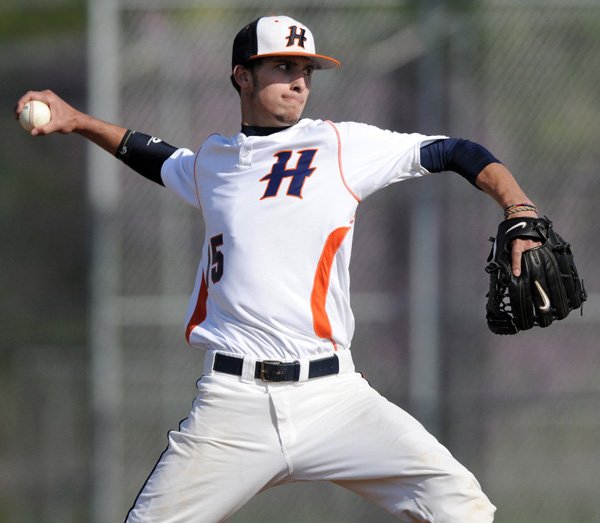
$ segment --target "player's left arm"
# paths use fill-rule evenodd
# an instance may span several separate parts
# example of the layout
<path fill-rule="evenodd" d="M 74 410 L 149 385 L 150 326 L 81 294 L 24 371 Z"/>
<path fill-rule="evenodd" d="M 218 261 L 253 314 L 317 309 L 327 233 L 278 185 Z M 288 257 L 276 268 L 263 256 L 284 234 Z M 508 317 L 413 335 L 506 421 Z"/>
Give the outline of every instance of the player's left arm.
<path fill-rule="evenodd" d="M 502 163 L 490 163 L 479 174 L 476 179 L 477 186 L 492 197 L 503 209 L 507 209 L 513 205 L 523 203 L 532 203 L 519 185 L 510 171 Z M 519 276 L 521 272 L 521 265 L 522 253 L 541 244 L 531 240 L 517 238 L 512 245 L 512 267 L 514 276 Z M 511 214 L 509 218 L 531 217 L 536 219 L 537 213 L 533 210 L 527 210 Z"/>
<path fill-rule="evenodd" d="M 476 143 L 461 139 L 450 138 L 445 140 L 439 140 L 421 147 L 421 164 L 431 172 L 440 172 L 446 170 L 457 172 L 475 186 L 491 196 L 504 210 L 516 204 L 528 203 L 535 207 L 518 183 L 510 171 L 486 148 Z M 519 276 L 521 272 L 521 257 L 523 252 L 541 244 L 530 240 L 517 238 L 512 245 L 512 268 L 514 276 Z M 510 215 L 510 218 L 529 217 L 537 217 L 535 210 L 524 210 Z"/>

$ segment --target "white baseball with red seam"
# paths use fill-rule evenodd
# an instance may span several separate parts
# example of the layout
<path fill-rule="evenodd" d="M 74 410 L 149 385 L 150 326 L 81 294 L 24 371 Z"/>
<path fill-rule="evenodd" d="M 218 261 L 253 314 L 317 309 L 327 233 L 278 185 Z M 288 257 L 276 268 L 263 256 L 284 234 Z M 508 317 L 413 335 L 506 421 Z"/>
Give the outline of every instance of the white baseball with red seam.
<path fill-rule="evenodd" d="M 22 127 L 27 131 L 31 131 L 32 129 L 46 125 L 51 119 L 51 112 L 49 106 L 38 100 L 33 100 L 27 103 L 26 103 L 22 111 L 19 116 L 19 121 Z"/>

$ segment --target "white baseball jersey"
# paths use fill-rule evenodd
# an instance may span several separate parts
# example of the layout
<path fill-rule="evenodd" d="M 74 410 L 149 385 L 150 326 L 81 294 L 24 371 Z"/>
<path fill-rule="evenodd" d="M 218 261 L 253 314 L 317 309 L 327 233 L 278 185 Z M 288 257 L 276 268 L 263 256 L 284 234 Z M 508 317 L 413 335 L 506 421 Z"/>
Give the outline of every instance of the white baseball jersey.
<path fill-rule="evenodd" d="M 289 360 L 314 358 L 334 350 L 344 350 L 350 347 L 354 326 L 349 294 L 349 267 L 355 211 L 360 200 L 389 184 L 429 173 L 420 164 L 420 147 L 425 143 L 445 137 L 397 133 L 362 124 L 304 119 L 294 126 L 267 136 L 247 136 L 241 133 L 231 137 L 214 134 L 206 140 L 197 153 L 184 149 L 177 150 L 163 165 L 161 175 L 166 186 L 203 213 L 206 229 L 203 253 L 188 310 L 186 337 L 192 346 L 263 359 Z"/>
<path fill-rule="evenodd" d="M 267 136 L 210 136 L 196 154 L 180 148 L 162 166 L 164 184 L 204 213 L 206 232 L 203 255 L 188 312 L 186 335 L 191 346 L 207 348 L 203 376 L 197 381 L 198 395 L 186 420 L 168 434 L 169 443 L 128 514 L 127 523 L 224 522 L 256 494 L 272 487 L 294 481 L 332 481 L 366 498 L 404 521 L 492 523 L 494 509 L 475 478 L 417 420 L 373 390 L 354 368 L 349 347 L 355 325 L 349 303 L 349 263 L 355 211 L 360 200 L 387 184 L 428 173 L 420 164 L 420 145 L 439 137 L 395 133 L 360 124 L 302 120 L 294 126 Z M 273 383 L 256 378 L 256 359 L 299 360 L 299 381 Z M 340 372 L 310 379 L 308 361 L 336 352 Z M 241 373 L 230 373 L 215 367 L 218 352 L 243 356 Z"/>

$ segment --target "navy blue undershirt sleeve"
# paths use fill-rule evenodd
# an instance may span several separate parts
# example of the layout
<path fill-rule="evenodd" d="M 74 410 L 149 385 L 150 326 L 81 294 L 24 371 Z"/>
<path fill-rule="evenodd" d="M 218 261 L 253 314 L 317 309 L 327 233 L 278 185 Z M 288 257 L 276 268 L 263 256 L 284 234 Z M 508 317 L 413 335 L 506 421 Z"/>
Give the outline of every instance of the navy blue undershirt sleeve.
<path fill-rule="evenodd" d="M 467 140 L 454 138 L 449 138 L 436 141 L 423 146 L 420 148 L 421 165 L 430 172 L 452 171 L 457 173 L 462 176 L 477 188 L 476 181 L 477 176 L 485 167 L 491 163 L 500 163 L 498 159 L 488 150 L 484 147 L 476 143 Z"/>
<path fill-rule="evenodd" d="M 157 138 L 128 129 L 117 149 L 115 156 L 138 173 L 154 182 L 164 186 L 161 176 L 161 169 L 163 164 L 177 149 L 177 148 Z"/>

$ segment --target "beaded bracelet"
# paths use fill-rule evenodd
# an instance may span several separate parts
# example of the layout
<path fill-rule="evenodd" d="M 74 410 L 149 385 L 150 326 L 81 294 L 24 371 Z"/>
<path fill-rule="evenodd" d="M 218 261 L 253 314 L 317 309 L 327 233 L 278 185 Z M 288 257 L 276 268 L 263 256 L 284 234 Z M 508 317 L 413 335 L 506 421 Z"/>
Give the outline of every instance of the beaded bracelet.
<path fill-rule="evenodd" d="M 513 214 L 520 212 L 530 211 L 535 212 L 537 211 L 537 207 L 534 204 L 528 202 L 513 204 L 504 209 L 504 216 L 506 220 Z"/>

